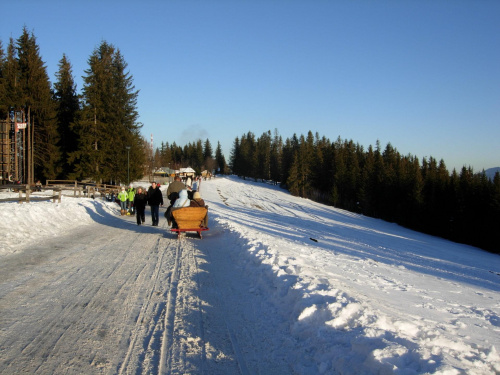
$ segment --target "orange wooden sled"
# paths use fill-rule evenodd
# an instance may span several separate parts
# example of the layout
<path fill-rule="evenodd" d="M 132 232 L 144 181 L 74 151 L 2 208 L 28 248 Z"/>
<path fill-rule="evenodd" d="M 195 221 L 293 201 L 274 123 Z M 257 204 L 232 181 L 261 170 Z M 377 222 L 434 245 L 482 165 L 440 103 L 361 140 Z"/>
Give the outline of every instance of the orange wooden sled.
<path fill-rule="evenodd" d="M 172 208 L 172 214 L 174 218 L 178 228 L 171 228 L 172 233 L 176 231 L 179 239 L 181 232 L 197 232 L 199 237 L 202 238 L 201 231 L 207 231 L 210 229 L 204 225 L 205 218 L 208 213 L 208 207 L 184 207 L 180 208 Z"/>

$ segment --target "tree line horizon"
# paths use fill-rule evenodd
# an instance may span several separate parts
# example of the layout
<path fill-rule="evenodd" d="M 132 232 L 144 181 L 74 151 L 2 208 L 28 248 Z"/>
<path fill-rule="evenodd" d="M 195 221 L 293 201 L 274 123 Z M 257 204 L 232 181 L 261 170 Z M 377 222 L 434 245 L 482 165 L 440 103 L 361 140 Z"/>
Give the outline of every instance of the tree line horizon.
<path fill-rule="evenodd" d="M 218 141 L 214 158 L 211 142 L 198 139 L 183 146 L 163 141 L 155 151 L 140 133 L 142 125 L 138 120 L 137 99 L 139 92 L 135 87 L 125 59 L 118 48 L 104 41 L 90 54 L 81 92 L 77 92 L 70 61 L 64 53 L 60 61 L 55 84 L 51 84 L 34 35 L 25 28 L 17 40 L 10 38 L 6 53 L 0 39 L 0 120 L 8 121 L 18 109 L 30 114 L 30 125 L 33 130 L 33 143 L 27 146 L 33 148 L 34 176 L 38 179 L 85 179 L 121 183 L 137 180 L 150 173 L 158 166 L 193 167 L 199 174 L 203 168 L 223 174 L 233 173 L 244 178 L 272 181 L 289 190 L 291 194 L 369 216 L 397 223 L 412 229 L 500 253 L 500 242 L 496 233 L 500 225 L 500 174 L 496 173 L 492 181 L 483 173 L 475 173 L 471 167 L 449 173 L 443 160 L 438 161 L 432 157 L 420 159 L 412 155 L 401 155 L 389 142 L 383 150 L 379 142 L 366 149 L 353 141 L 338 138 L 334 141 L 311 131 L 306 134 L 283 139 L 276 128 L 273 135 L 270 130 L 257 137 L 250 131 L 235 138 L 228 164 Z"/>

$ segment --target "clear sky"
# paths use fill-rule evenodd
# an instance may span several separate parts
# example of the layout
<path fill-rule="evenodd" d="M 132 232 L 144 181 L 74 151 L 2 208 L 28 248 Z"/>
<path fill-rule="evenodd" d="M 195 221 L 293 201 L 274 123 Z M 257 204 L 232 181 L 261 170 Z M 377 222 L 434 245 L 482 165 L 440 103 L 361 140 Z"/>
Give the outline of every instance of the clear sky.
<path fill-rule="evenodd" d="M 311 131 L 334 141 L 339 137 L 357 142 L 366 148 L 379 140 L 383 149 L 389 142 L 402 153 L 444 160 L 449 171 L 471 165 L 476 172 L 500 165 L 500 1 L 496 0 L 381 0 L 377 1 L 237 0 L 190 1 L 66 0 L 18 0 L 3 2 L 0 36 L 5 51 L 11 36 L 17 40 L 24 26 L 34 33 L 52 83 L 64 52 L 71 62 L 78 92 L 82 87 L 81 77 L 88 68 L 88 59 L 96 47 L 104 40 L 121 50 L 139 93 L 138 108 L 143 135 L 149 140 L 153 133 L 155 148 L 163 141 L 181 145 L 208 138 L 215 149 L 219 140 L 228 162 L 234 139 L 251 130 L 258 138 L 265 131 L 277 129 L 284 139 Z"/>

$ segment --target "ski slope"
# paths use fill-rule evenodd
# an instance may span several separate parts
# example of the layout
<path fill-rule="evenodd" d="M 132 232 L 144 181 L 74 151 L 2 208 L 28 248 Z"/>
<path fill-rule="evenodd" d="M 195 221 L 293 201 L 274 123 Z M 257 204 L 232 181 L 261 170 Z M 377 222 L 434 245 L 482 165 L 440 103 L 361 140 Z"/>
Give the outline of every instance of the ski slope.
<path fill-rule="evenodd" d="M 202 182 L 200 191 L 210 211 L 209 227 L 202 240 L 191 233 L 179 240 L 168 230 L 165 218 L 161 217 L 159 227 L 152 227 L 148 211 L 145 226 L 136 226 L 135 218 L 119 216 L 119 205 L 97 200 L 64 197 L 62 203 L 40 202 L 26 204 L 0 203 L 0 227 L 0 374 L 71 374 L 411 374 L 492 374 L 500 372 L 500 256 L 412 231 L 395 225 L 294 197 L 277 187 L 231 177 Z"/>

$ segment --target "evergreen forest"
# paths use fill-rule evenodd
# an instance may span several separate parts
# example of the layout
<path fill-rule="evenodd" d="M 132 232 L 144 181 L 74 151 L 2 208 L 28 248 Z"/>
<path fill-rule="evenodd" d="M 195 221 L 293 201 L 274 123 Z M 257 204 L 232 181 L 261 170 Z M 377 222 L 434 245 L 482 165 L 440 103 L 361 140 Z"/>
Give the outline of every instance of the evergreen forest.
<path fill-rule="evenodd" d="M 230 158 L 230 165 L 233 173 L 244 178 L 271 181 L 284 187 L 292 194 L 372 217 L 396 223 L 415 230 L 500 253 L 500 173 L 496 173 L 492 181 L 483 173 L 474 173 L 471 167 L 463 167 L 459 173 L 455 170 L 449 173 L 443 160 L 438 161 L 432 157 L 420 159 L 411 155 L 401 155 L 389 142 L 383 150 L 378 140 L 375 147 L 369 146 L 366 150 L 357 143 L 339 138 L 333 141 L 309 131 L 306 136 L 293 136 L 284 140 L 276 130 L 265 132 L 258 138 L 251 132 L 242 135 L 234 140 Z"/>
<path fill-rule="evenodd" d="M 29 124 L 23 132 L 24 142 L 19 154 L 24 158 L 25 169 L 15 178 L 22 183 L 32 183 L 36 180 L 89 180 L 103 183 L 122 184 L 151 175 L 156 168 L 169 165 L 173 168 L 192 166 L 198 173 L 205 169 L 227 172 L 227 166 L 219 143 L 214 160 L 212 147 L 208 139 L 204 143 L 200 140 L 182 147 L 164 142 L 156 152 L 140 133 L 142 125 L 138 120 L 137 100 L 139 92 L 134 86 L 133 77 L 127 69 L 127 64 L 119 49 L 103 40 L 88 58 L 88 67 L 84 72 L 81 93 L 77 92 L 71 64 L 67 56 L 63 55 L 59 62 L 55 84 L 51 84 L 34 34 L 25 27 L 17 40 L 10 38 L 6 51 L 0 40 L 0 119 L 8 123 L 22 122 Z M 12 129 L 10 135 L 13 140 L 14 133 L 22 132 Z M 2 180 L 7 182 L 8 176 L 2 176 Z M 25 168 L 31 162 L 31 168 Z"/>
<path fill-rule="evenodd" d="M 127 70 L 127 64 L 119 49 L 104 41 L 92 52 L 88 60 L 88 69 L 84 71 L 82 94 L 77 93 L 70 61 L 64 54 L 60 60 L 56 74 L 56 81 L 52 87 L 34 34 L 25 28 L 17 40 L 11 38 L 5 50 L 0 40 L 0 119 L 7 123 L 22 122 L 27 123 L 27 129 L 23 129 L 23 134 L 29 132 L 30 136 L 19 148 L 19 154 L 31 168 L 25 168 L 16 178 L 23 183 L 33 183 L 34 179 L 44 181 L 50 179 L 89 180 L 112 183 L 126 183 L 129 175 L 131 180 L 142 177 L 146 163 L 145 142 L 140 133 L 141 125 L 138 121 L 137 100 L 138 93 L 133 84 L 133 77 Z M 12 129 L 10 136 L 14 140 L 14 132 L 22 133 Z"/>
<path fill-rule="evenodd" d="M 496 173 L 493 180 L 464 166 L 460 171 L 448 171 L 443 160 L 438 161 L 431 157 L 420 159 L 412 155 L 402 155 L 389 143 L 383 149 L 379 143 L 366 149 L 356 143 L 339 138 L 333 141 L 312 132 L 283 140 L 277 130 L 265 132 L 257 138 L 251 131 L 235 138 L 228 165 L 218 142 L 215 153 L 209 141 L 196 140 L 186 145 L 164 142 L 155 151 L 140 133 L 142 124 L 138 120 L 137 100 L 139 92 L 135 87 L 126 62 L 119 49 L 103 40 L 90 54 L 81 92 L 77 92 L 70 61 L 64 54 L 59 62 L 55 84 L 51 84 L 34 34 L 25 27 L 18 39 L 11 38 L 5 48 L 0 40 L 0 120 L 8 122 L 22 112 L 30 132 L 29 142 L 25 144 L 33 172 L 22 177 L 24 183 L 33 183 L 33 179 L 44 181 L 50 179 L 88 180 L 117 184 L 140 179 L 160 166 L 174 169 L 190 166 L 199 173 L 205 169 L 223 174 L 233 173 L 242 177 L 274 182 L 289 190 L 292 194 L 372 217 L 396 223 L 415 230 L 500 253 L 498 230 L 500 226 L 500 174 Z"/>

